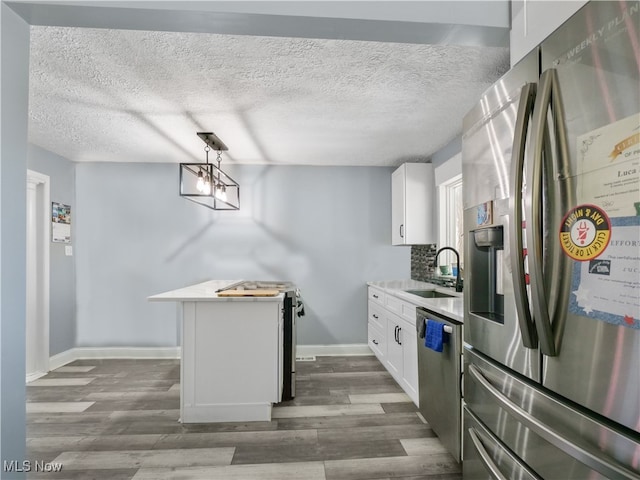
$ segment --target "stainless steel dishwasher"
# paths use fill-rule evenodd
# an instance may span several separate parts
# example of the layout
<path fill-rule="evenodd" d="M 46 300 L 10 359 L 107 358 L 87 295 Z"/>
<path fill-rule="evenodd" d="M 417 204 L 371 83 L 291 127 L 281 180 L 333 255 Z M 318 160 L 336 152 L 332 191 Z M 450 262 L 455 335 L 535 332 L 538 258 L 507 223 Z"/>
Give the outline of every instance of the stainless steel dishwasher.
<path fill-rule="evenodd" d="M 418 308 L 416 322 L 418 335 L 419 408 L 421 413 L 438 436 L 445 447 L 459 463 L 461 458 L 461 386 L 462 324 L 422 308 Z M 420 336 L 428 322 L 433 320 L 443 323 L 445 342 L 442 348 L 442 352 L 438 352 L 425 346 L 425 338 Z"/>

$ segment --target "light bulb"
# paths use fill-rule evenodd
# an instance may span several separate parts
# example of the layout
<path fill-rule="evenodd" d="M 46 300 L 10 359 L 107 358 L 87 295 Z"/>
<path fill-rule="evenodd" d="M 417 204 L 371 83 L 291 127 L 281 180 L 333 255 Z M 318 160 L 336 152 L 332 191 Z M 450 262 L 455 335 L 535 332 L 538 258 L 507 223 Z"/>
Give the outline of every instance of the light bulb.
<path fill-rule="evenodd" d="M 204 180 L 202 171 L 200 170 L 198 173 L 197 184 L 196 182 L 196 187 L 199 192 L 203 192 L 204 188 Z"/>
<path fill-rule="evenodd" d="M 205 181 L 204 179 L 203 192 L 206 195 L 210 195 L 211 193 L 211 181 L 209 175 L 207 175 Z"/>
<path fill-rule="evenodd" d="M 215 196 L 219 199 L 226 202 L 227 201 L 226 188 L 224 184 L 222 183 L 218 183 L 215 188 Z"/>

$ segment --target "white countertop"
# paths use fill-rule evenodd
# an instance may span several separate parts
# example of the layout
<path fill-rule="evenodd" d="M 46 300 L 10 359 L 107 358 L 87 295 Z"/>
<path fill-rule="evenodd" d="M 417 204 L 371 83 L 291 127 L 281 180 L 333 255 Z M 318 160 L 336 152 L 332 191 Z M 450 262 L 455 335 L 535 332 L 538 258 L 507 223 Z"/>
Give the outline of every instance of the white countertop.
<path fill-rule="evenodd" d="M 231 301 L 235 302 L 240 301 L 263 301 L 282 301 L 284 294 L 279 294 L 275 296 L 265 297 L 253 297 L 249 296 L 237 297 L 219 297 L 215 290 L 220 289 L 241 281 L 242 280 L 211 280 L 208 281 L 174 290 L 158 294 L 148 297 L 149 301 Z"/>
<path fill-rule="evenodd" d="M 457 293 L 451 288 L 442 287 L 431 283 L 408 279 L 404 280 L 370 281 L 366 284 L 383 290 L 387 293 L 409 302 L 417 306 L 425 308 L 433 312 L 444 316 L 457 322 L 464 323 L 464 302 L 463 293 Z M 419 290 L 417 289 L 434 290 L 455 296 L 455 298 L 425 298 L 408 293 L 404 290 Z"/>

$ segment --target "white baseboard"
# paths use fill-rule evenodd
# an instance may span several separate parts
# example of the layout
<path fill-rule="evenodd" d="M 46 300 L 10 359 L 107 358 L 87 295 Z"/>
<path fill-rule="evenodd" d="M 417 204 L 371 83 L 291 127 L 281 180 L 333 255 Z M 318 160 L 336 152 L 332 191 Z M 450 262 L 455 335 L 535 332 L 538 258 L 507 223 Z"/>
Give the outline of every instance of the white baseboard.
<path fill-rule="evenodd" d="M 74 354 L 74 348 L 64 351 L 50 357 L 49 362 L 49 369 L 54 370 L 63 366 L 77 359 Z"/>
<path fill-rule="evenodd" d="M 91 359 L 95 358 L 110 359 L 180 359 L 180 347 L 77 347 L 73 349 L 77 359 Z"/>
<path fill-rule="evenodd" d="M 47 373 L 48 372 L 38 371 L 40 372 L 36 372 L 29 374 L 26 375 L 26 382 L 27 384 L 36 380 L 46 375 Z"/>
<path fill-rule="evenodd" d="M 76 360 L 83 359 L 180 359 L 181 347 L 75 347 L 50 357 L 49 364 L 50 370 L 54 370 Z M 341 356 L 374 355 L 367 344 L 340 344 L 338 345 L 298 345 L 296 349 L 296 356 Z"/>
<path fill-rule="evenodd" d="M 367 344 L 341 344 L 337 345 L 297 345 L 296 352 L 296 356 L 300 357 L 317 356 L 352 356 L 373 355 L 373 353 Z"/>
<path fill-rule="evenodd" d="M 264 421 L 269 422 L 272 418 L 272 403 L 243 403 L 241 404 L 220 404 L 184 405 L 181 414 L 181 422 L 184 423 L 238 422 L 255 421 Z"/>
<path fill-rule="evenodd" d="M 51 357 L 50 360 L 50 370 L 54 370 L 69 363 L 79 359 L 180 359 L 180 347 L 77 347 L 65 351 Z"/>

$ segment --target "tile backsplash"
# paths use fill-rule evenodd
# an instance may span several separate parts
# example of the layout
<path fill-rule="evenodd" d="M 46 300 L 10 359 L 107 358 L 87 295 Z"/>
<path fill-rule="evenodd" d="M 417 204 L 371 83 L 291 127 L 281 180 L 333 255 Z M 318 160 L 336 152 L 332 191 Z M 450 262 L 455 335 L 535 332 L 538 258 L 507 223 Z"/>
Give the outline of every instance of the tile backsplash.
<path fill-rule="evenodd" d="M 427 281 L 434 276 L 435 270 L 433 266 L 433 262 L 437 248 L 437 244 L 431 244 L 427 245 L 415 245 L 411 246 L 411 279 L 421 281 Z"/>

